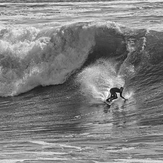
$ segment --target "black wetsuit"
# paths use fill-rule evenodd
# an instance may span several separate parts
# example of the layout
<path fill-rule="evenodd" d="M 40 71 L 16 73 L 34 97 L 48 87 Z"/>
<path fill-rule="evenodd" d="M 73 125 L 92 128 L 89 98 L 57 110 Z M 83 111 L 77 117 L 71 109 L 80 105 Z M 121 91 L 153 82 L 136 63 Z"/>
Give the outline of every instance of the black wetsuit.
<path fill-rule="evenodd" d="M 122 95 L 122 91 L 124 91 L 116 87 L 112 88 L 110 90 L 111 95 L 109 99 L 112 98 L 113 99 L 117 99 L 118 97 L 117 98 L 117 93 L 120 93 L 120 97 L 124 99 L 125 99 Z"/>

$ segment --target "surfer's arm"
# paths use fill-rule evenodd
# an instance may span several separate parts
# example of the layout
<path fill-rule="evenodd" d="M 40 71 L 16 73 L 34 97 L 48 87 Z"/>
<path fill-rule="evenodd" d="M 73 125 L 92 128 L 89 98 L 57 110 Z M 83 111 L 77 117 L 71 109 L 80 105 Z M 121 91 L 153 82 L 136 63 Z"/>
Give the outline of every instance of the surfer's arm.
<path fill-rule="evenodd" d="M 126 100 L 122 95 L 122 91 L 120 94 L 120 97 L 124 99 L 125 100 Z"/>

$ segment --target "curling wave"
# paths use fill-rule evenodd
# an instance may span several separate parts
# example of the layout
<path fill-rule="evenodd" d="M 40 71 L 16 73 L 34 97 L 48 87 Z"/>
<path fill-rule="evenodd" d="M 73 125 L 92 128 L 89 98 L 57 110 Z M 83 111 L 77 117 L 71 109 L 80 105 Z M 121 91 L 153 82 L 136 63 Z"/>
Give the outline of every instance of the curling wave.
<path fill-rule="evenodd" d="M 99 58 L 107 59 L 109 63 L 115 63 L 115 71 L 120 75 L 124 76 L 124 79 L 129 76 L 133 76 L 140 71 L 143 73 L 149 70 L 143 65 L 155 65 L 160 63 L 163 59 L 162 51 L 163 32 L 149 31 L 145 29 L 130 29 L 112 22 L 108 22 L 104 23 L 77 23 L 62 27 L 58 29 L 54 28 L 41 29 L 37 29 L 33 27 L 7 28 L 0 27 L 0 96 L 13 96 L 32 89 L 33 88 L 40 85 L 44 86 L 51 85 L 62 84 L 78 69 L 82 69 L 96 62 Z"/>

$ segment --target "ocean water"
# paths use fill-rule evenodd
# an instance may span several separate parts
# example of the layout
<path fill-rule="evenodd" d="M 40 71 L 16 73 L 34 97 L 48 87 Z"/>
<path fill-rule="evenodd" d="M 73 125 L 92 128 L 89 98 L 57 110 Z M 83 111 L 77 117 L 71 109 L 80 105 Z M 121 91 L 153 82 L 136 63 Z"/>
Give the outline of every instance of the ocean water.
<path fill-rule="evenodd" d="M 8 0 L 0 2 L 0 117 L 0 163 L 105 163 L 163 163 L 163 157 L 163 46 L 163 2 L 160 0 L 134 0 L 130 1 L 122 0 L 96 1 L 83 1 L 79 2 L 67 1 L 44 1 L 24 0 L 20 1 L 16 0 Z M 103 102 L 109 95 L 109 89 L 112 87 L 121 87 L 125 88 L 123 94 L 128 100 L 125 102 L 120 98 L 113 103 L 110 108 Z"/>

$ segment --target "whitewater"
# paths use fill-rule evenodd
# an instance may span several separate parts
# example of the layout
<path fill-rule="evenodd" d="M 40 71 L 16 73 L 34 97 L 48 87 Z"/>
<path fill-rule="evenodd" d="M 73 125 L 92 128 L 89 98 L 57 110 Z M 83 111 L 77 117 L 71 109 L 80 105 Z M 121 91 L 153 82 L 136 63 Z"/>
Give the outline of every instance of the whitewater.
<path fill-rule="evenodd" d="M 163 23 L 162 19 L 163 11 L 163 2 L 160 0 L 135 0 L 129 1 L 125 0 L 95 1 L 58 1 L 44 0 L 40 1 L 34 0 L 9 0 L 0 2 L 0 112 L 0 163 L 19 163 L 31 162 L 43 163 L 47 162 L 104 163 L 112 162 L 125 163 L 163 163 L 163 97 L 162 75 L 163 73 Z M 113 87 L 121 87 L 124 87 L 123 96 L 128 99 L 124 104 L 123 99 L 119 98 L 109 107 L 103 103 L 110 95 L 109 90 Z"/>

